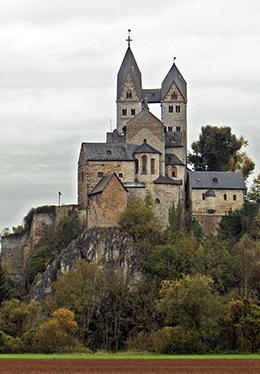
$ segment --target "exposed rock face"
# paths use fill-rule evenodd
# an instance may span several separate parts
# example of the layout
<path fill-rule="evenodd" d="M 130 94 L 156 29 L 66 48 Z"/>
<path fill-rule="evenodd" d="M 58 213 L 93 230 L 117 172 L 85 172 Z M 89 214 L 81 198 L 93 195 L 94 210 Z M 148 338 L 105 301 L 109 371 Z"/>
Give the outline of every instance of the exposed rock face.
<path fill-rule="evenodd" d="M 30 299 L 38 301 L 40 303 L 48 297 L 52 291 L 52 283 L 56 280 L 63 274 L 74 269 L 76 264 L 79 259 L 84 259 L 88 261 L 93 261 L 98 262 L 104 269 L 107 265 L 111 265 L 115 271 L 120 271 L 123 273 L 127 283 L 131 285 L 140 280 L 141 274 L 138 268 L 138 259 L 136 255 L 133 239 L 125 234 L 120 228 L 96 228 L 88 230 L 82 234 L 65 249 L 62 252 L 60 256 L 49 265 L 44 273 L 37 276 L 34 281 L 29 294 Z"/>

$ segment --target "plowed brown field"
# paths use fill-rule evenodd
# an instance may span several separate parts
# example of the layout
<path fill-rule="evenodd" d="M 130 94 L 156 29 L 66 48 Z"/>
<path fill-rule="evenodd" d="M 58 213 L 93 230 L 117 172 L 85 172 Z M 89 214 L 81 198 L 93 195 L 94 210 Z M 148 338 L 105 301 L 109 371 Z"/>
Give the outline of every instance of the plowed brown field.
<path fill-rule="evenodd" d="M 162 359 L 33 359 L 0 359 L 0 373 L 11 374 L 20 374 L 24 373 L 29 374 L 79 374 L 83 373 L 94 374 L 156 374 L 234 374 L 256 374 L 260 373 L 260 360 L 254 359 Z"/>

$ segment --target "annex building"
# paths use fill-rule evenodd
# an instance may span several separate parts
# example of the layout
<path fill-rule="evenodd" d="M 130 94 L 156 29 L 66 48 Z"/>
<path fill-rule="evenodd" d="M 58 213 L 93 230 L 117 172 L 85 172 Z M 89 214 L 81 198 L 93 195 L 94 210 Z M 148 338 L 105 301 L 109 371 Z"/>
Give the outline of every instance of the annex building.
<path fill-rule="evenodd" d="M 176 65 L 174 61 L 162 82 L 160 88 L 152 89 L 144 89 L 142 85 L 142 76 L 130 46 L 130 36 L 128 40 L 128 47 L 117 76 L 117 94 L 116 98 L 117 112 L 117 128 L 112 132 L 107 134 L 106 144 L 82 142 L 78 164 L 78 199 L 79 209 L 84 212 L 87 228 L 98 227 L 112 227 L 117 225 L 119 217 L 131 199 L 135 196 L 145 197 L 147 189 L 151 192 L 155 202 L 155 208 L 157 216 L 163 227 L 167 227 L 168 221 L 168 211 L 172 203 L 182 205 L 186 222 L 193 217 L 198 219 L 206 232 L 215 232 L 217 224 L 230 209 L 235 210 L 242 208 L 244 201 L 244 195 L 245 185 L 242 173 L 220 172 L 195 172 L 187 169 L 187 84 Z M 154 116 L 149 110 L 149 103 L 158 103 L 161 107 L 161 120 Z"/>

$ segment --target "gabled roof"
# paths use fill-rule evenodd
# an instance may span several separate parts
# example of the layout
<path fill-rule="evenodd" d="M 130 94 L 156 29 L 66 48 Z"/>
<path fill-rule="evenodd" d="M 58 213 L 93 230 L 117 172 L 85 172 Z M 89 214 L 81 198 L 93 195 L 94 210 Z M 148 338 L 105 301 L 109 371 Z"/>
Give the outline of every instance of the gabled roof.
<path fill-rule="evenodd" d="M 134 161 L 134 155 L 133 157 L 134 152 L 138 146 L 134 144 L 128 143 L 82 143 L 82 148 L 85 154 L 86 159 L 90 161 Z"/>
<path fill-rule="evenodd" d="M 183 132 L 180 132 L 172 131 L 170 132 L 166 132 L 165 135 L 166 143 L 166 147 L 178 147 L 183 146 Z"/>
<path fill-rule="evenodd" d="M 124 84 L 128 74 L 129 74 L 131 78 L 135 88 L 137 94 L 140 100 L 142 96 L 142 82 L 141 73 L 136 62 L 130 47 L 129 46 L 125 55 L 121 66 L 118 73 L 117 80 L 117 100 L 119 100 L 122 91 L 124 86 Z"/>
<path fill-rule="evenodd" d="M 172 154 L 166 154 L 165 157 L 165 161 L 166 165 L 176 165 L 185 166 L 185 165 L 176 155 Z"/>
<path fill-rule="evenodd" d="M 134 153 L 136 154 L 139 153 L 154 153 L 161 154 L 161 152 L 157 150 L 148 144 L 144 142 L 143 144 L 136 149 Z"/>
<path fill-rule="evenodd" d="M 161 100 L 165 100 L 164 99 L 173 83 L 174 82 L 179 90 L 185 101 L 186 99 L 187 101 L 187 86 L 186 82 L 179 71 L 174 62 L 171 68 L 165 78 L 162 84 L 162 87 Z"/>
<path fill-rule="evenodd" d="M 113 173 L 103 177 L 97 184 L 92 191 L 88 194 L 89 196 L 97 194 L 103 192 L 103 191 L 108 184 L 114 175 L 117 178 L 120 183 L 124 188 L 127 191 L 125 187 L 121 182 L 120 180 L 115 173 Z"/>
<path fill-rule="evenodd" d="M 146 105 L 139 113 L 130 120 L 128 121 L 126 126 L 134 124 L 147 125 L 155 124 L 159 124 L 163 127 L 165 127 L 163 123 L 153 114 L 150 112 L 148 106 Z"/>
<path fill-rule="evenodd" d="M 178 185 L 182 185 L 182 180 L 173 179 L 168 176 L 161 176 L 163 175 L 159 176 L 159 178 L 158 178 L 152 183 L 157 184 L 165 184 Z"/>
<path fill-rule="evenodd" d="M 207 171 L 189 171 L 190 181 L 191 188 L 196 189 L 236 189 L 245 190 L 245 184 L 242 172 L 229 172 Z M 214 178 L 215 180 L 217 182 L 214 182 Z"/>

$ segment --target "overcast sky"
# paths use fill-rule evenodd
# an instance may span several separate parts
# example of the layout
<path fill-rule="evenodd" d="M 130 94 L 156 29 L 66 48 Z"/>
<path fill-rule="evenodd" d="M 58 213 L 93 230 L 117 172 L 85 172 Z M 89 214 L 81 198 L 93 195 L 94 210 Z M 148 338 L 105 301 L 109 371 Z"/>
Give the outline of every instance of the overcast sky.
<path fill-rule="evenodd" d="M 188 84 L 188 144 L 197 139 L 202 125 L 230 126 L 237 136 L 244 135 L 250 144 L 246 151 L 256 164 L 255 176 L 260 172 L 259 148 L 260 86 L 260 0 L 134 0 L 128 1 L 106 0 L 0 0 L 0 124 L 1 128 L 0 155 L 0 228 L 16 226 L 23 223 L 23 218 L 32 207 L 58 203 L 58 191 L 63 192 L 61 203 L 77 203 L 77 164 L 80 146 L 83 141 L 103 142 L 107 131 L 116 125 L 116 80 L 118 71 L 127 48 L 127 29 L 131 29 L 132 42 L 131 47 L 142 74 L 143 88 L 159 88 L 171 65 L 175 56 L 177 65 Z M 151 106 L 150 110 L 159 116 L 159 109 Z"/>

